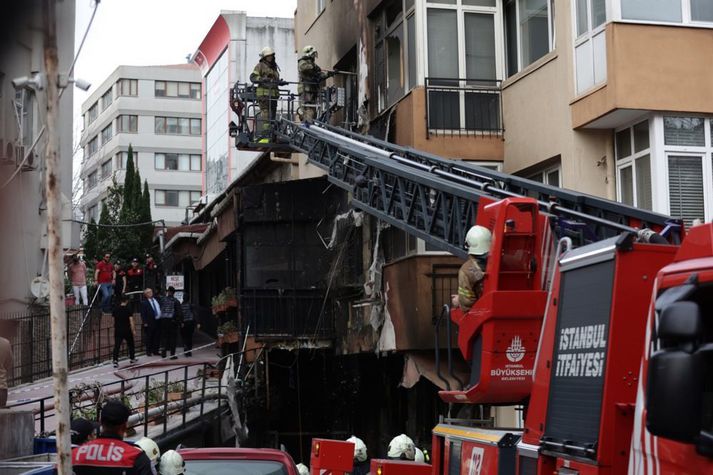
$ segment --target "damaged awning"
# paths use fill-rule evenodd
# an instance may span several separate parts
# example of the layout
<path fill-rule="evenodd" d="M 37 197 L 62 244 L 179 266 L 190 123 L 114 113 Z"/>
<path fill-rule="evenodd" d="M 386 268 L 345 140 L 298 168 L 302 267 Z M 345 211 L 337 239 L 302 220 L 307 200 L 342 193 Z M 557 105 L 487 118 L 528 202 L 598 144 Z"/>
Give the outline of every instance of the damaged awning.
<path fill-rule="evenodd" d="M 440 376 L 439 378 L 435 358 L 435 354 L 432 350 L 431 352 L 407 352 L 404 356 L 404 363 L 403 374 L 400 386 L 407 388 L 411 388 L 419 381 L 422 375 L 442 390 L 447 390 L 449 384 L 451 389 L 455 389 L 460 388 L 460 384 L 456 378 L 448 374 L 447 355 L 443 350 L 440 355 Z M 465 384 L 469 381 L 469 375 L 467 369 L 460 356 L 453 354 L 453 374 Z"/>

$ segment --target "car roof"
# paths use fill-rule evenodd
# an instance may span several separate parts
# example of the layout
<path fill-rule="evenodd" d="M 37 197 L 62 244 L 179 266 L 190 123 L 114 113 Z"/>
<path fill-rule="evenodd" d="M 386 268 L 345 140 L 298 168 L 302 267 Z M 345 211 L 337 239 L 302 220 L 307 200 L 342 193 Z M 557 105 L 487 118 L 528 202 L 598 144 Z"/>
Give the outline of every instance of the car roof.
<path fill-rule="evenodd" d="M 182 449 L 178 451 L 185 460 L 255 460 L 278 461 L 286 464 L 288 466 L 295 465 L 290 455 L 283 451 L 275 449 L 255 448 L 220 448 L 216 447 L 214 448 Z"/>

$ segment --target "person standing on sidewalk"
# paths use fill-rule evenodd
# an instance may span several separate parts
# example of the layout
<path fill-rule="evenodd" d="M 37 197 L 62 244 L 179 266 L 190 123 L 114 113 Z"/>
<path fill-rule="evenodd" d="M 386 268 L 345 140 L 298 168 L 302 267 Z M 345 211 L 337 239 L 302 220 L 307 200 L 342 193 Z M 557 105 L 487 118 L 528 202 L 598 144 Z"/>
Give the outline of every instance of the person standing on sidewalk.
<path fill-rule="evenodd" d="M 159 339 L 160 339 L 159 320 L 161 313 L 160 303 L 155 299 L 151 288 L 144 289 L 144 298 L 141 304 L 141 315 L 144 333 L 143 335 L 146 352 L 146 356 L 151 356 L 158 353 Z"/>
<path fill-rule="evenodd" d="M 101 308 L 103 313 L 110 314 L 111 312 L 112 284 L 115 278 L 113 266 L 110 261 L 111 257 L 111 253 L 106 253 L 103 259 L 96 264 L 95 274 L 94 278 L 102 295 Z"/>
<path fill-rule="evenodd" d="M 89 304 L 88 300 L 86 278 L 87 267 L 85 262 L 79 258 L 76 254 L 72 256 L 72 261 L 68 266 L 68 272 L 73 290 L 76 305 L 87 305 Z"/>
<path fill-rule="evenodd" d="M 133 319 L 133 312 L 129 303 L 129 298 L 125 295 L 121 295 L 119 304 L 115 306 L 112 313 L 114 318 L 114 338 L 113 361 L 113 366 L 118 369 L 118 360 L 119 352 L 122 342 L 126 341 L 129 353 L 130 363 L 136 363 L 134 337 L 135 331 Z"/>
<path fill-rule="evenodd" d="M 194 331 L 200 328 L 200 324 L 197 322 L 195 309 L 194 305 L 190 303 L 190 297 L 188 293 L 184 291 L 183 296 L 183 302 L 181 306 L 182 317 L 181 334 L 185 356 L 192 357 L 193 337 Z"/>
<path fill-rule="evenodd" d="M 4 338 L 0 337 L 0 408 L 6 407 L 8 394 L 8 384 L 9 374 L 12 369 L 13 363 L 12 347 L 10 341 Z"/>
<path fill-rule="evenodd" d="M 162 348 L 161 353 L 162 358 L 166 357 L 168 351 L 170 351 L 172 361 L 177 358 L 175 354 L 176 348 L 176 342 L 177 324 L 182 323 L 181 303 L 174 297 L 175 287 L 168 287 L 166 296 L 161 299 L 161 303 L 160 328 Z"/>
<path fill-rule="evenodd" d="M 137 258 L 132 258 L 131 265 L 126 272 L 127 286 L 127 292 L 141 292 L 144 288 L 143 283 L 144 273 Z M 132 311 L 136 314 L 139 310 L 140 294 L 136 293 L 131 295 Z"/>
<path fill-rule="evenodd" d="M 127 284 L 126 273 L 122 268 L 120 261 L 116 261 L 113 268 L 114 272 L 114 289 L 113 287 L 115 304 L 119 304 L 123 295 L 126 291 Z"/>

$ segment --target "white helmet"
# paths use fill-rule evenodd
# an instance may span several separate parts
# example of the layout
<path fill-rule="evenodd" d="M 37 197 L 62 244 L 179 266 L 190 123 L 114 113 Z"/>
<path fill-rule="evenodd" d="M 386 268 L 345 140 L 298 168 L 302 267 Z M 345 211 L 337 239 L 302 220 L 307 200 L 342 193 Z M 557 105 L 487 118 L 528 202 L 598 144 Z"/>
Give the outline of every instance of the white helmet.
<path fill-rule="evenodd" d="M 401 434 L 393 438 L 389 445 L 387 456 L 392 459 L 399 459 L 414 460 L 415 454 L 415 445 L 412 439 L 405 434 Z"/>
<path fill-rule="evenodd" d="M 308 45 L 303 48 L 302 52 L 302 56 L 305 57 L 309 57 L 316 58 L 318 57 L 318 53 L 317 49 L 313 46 L 312 45 Z"/>
<path fill-rule="evenodd" d="M 259 53 L 260 58 L 264 58 L 275 54 L 274 50 L 271 47 L 267 46 L 261 50 L 260 55 Z"/>
<path fill-rule="evenodd" d="M 355 436 L 351 436 L 346 442 L 351 442 L 355 444 L 354 453 L 354 460 L 361 462 L 365 462 L 367 459 L 367 448 L 364 442 L 359 438 Z"/>
<path fill-rule="evenodd" d="M 159 468 L 159 473 L 162 475 L 180 475 L 185 473 L 185 463 L 181 455 L 174 450 L 167 450 L 161 457 Z"/>
<path fill-rule="evenodd" d="M 425 457 L 424 452 L 420 449 L 416 447 L 415 450 L 415 454 L 414 461 L 418 463 L 425 463 Z"/>
<path fill-rule="evenodd" d="M 147 437 L 143 437 L 137 441 L 136 444 L 138 446 L 144 451 L 152 463 L 152 465 L 157 462 L 160 456 L 160 451 L 158 445 L 151 439 Z"/>
<path fill-rule="evenodd" d="M 309 471 L 308 467 L 301 463 L 299 463 L 298 465 L 297 463 L 297 468 L 299 475 L 309 475 Z"/>
<path fill-rule="evenodd" d="M 492 234 L 490 230 L 480 225 L 475 225 L 469 229 L 466 235 L 465 242 L 468 249 L 468 254 L 479 256 L 487 255 L 490 250 L 492 239 Z"/>

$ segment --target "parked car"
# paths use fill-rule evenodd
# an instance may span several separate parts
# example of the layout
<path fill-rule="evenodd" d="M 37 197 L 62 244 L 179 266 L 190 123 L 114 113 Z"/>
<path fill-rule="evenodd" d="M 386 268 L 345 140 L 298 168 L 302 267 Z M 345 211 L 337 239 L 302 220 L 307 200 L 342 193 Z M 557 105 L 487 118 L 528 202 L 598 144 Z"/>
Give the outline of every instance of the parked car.
<path fill-rule="evenodd" d="M 184 449 L 178 450 L 185 462 L 186 472 L 192 475 L 299 475 L 295 463 L 289 454 L 281 450 L 269 449 L 241 448 L 202 448 L 198 449 Z"/>

